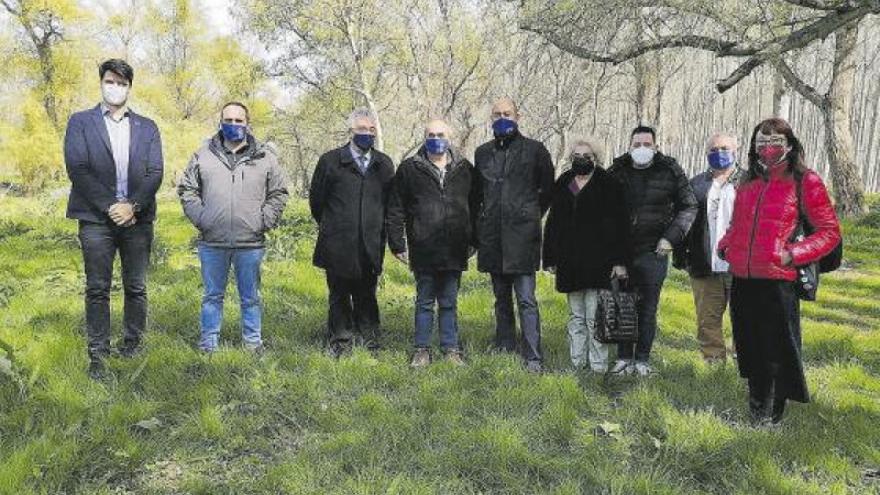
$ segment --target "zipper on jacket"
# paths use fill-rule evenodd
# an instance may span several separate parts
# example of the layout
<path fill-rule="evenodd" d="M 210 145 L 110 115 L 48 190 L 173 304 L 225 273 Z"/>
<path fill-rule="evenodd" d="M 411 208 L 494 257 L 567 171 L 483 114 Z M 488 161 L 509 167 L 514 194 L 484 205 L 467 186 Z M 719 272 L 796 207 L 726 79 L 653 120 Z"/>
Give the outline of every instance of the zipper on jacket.
<path fill-rule="evenodd" d="M 233 168 L 232 175 L 231 187 L 230 196 L 230 207 L 229 212 L 230 224 L 230 235 L 229 246 L 230 248 L 234 246 L 235 239 L 234 224 L 234 205 L 235 183 L 236 170 Z"/>
<path fill-rule="evenodd" d="M 751 262 L 754 240 L 757 227 L 757 222 L 764 195 L 770 183 L 769 180 L 762 186 L 762 188 L 757 201 L 751 230 L 747 263 L 747 272 L 748 278 L 751 278 Z"/>

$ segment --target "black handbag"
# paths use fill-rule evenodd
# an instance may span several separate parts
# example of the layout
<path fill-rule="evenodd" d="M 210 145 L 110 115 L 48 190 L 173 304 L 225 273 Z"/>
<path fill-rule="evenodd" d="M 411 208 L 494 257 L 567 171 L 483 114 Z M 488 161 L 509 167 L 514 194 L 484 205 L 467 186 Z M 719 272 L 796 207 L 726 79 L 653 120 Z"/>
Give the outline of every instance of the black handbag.
<path fill-rule="evenodd" d="M 817 262 L 804 266 L 797 267 L 797 278 L 795 282 L 795 289 L 799 298 L 806 301 L 816 301 L 820 278 L 820 273 L 826 273 L 836 270 L 842 263 L 843 244 L 842 239 L 832 251 Z M 797 177 L 796 181 L 799 224 L 792 241 L 799 242 L 816 231 L 809 222 L 802 208 L 802 177 Z"/>
<path fill-rule="evenodd" d="M 638 320 L 637 305 L 638 297 L 637 293 L 621 289 L 620 282 L 616 277 L 611 280 L 611 290 L 603 289 L 599 291 L 596 315 L 596 323 L 594 338 L 598 341 L 604 343 L 630 343 L 638 340 Z"/>

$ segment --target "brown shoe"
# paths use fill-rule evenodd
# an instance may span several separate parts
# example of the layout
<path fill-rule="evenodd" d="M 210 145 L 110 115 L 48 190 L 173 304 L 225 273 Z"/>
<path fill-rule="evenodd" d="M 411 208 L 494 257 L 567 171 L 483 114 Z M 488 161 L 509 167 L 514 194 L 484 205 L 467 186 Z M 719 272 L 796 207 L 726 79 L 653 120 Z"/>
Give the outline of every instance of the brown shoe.
<path fill-rule="evenodd" d="M 461 351 L 457 349 L 451 349 L 446 351 L 446 359 L 451 363 L 456 366 L 465 366 L 466 364 L 463 358 Z"/>
<path fill-rule="evenodd" d="M 426 348 L 418 348 L 415 352 L 411 361 L 410 366 L 414 368 L 421 368 L 426 366 L 430 364 L 431 358 L 430 351 Z"/>

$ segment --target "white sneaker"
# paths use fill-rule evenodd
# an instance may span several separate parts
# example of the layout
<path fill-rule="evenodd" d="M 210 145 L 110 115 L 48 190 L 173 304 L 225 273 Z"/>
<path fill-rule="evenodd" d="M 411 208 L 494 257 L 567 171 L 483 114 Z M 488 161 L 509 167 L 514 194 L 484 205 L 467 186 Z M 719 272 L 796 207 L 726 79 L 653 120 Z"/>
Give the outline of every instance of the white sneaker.
<path fill-rule="evenodd" d="M 634 373 L 638 375 L 643 377 L 652 375 L 656 373 L 656 372 L 648 363 L 644 362 L 636 362 L 634 365 Z"/>
<path fill-rule="evenodd" d="M 615 374 L 624 375 L 629 374 L 633 372 L 632 365 L 630 361 L 622 359 L 618 359 L 607 373 L 611 374 Z"/>

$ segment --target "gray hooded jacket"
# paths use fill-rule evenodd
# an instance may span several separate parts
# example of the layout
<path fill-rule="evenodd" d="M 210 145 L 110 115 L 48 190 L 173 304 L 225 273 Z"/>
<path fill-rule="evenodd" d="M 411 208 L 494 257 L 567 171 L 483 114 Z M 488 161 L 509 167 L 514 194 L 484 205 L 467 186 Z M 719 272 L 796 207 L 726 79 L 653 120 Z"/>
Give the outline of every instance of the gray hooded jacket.
<path fill-rule="evenodd" d="M 248 134 L 248 148 L 233 164 L 224 150 L 220 136 L 216 135 L 209 140 L 193 155 L 178 185 L 178 192 L 185 214 L 200 233 L 199 240 L 207 246 L 233 248 L 254 248 L 264 246 L 264 233 L 277 225 L 289 196 L 286 177 L 273 148 L 257 141 Z"/>

